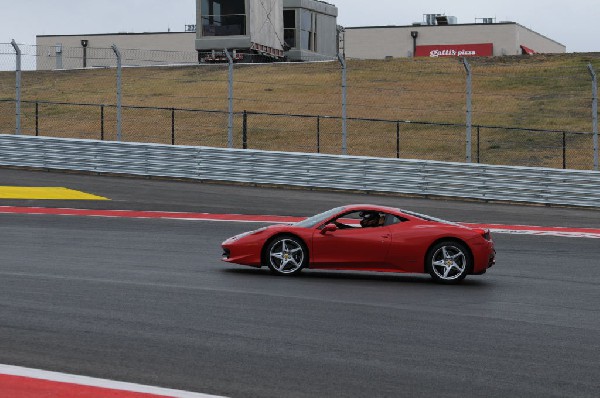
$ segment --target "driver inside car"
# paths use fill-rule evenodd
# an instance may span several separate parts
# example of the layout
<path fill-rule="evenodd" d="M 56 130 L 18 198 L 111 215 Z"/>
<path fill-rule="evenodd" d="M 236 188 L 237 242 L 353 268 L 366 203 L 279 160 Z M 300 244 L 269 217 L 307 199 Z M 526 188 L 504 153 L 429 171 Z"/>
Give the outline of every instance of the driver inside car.
<path fill-rule="evenodd" d="M 332 221 L 331 223 L 337 226 L 338 229 L 342 229 L 367 228 L 383 226 L 385 222 L 385 214 L 374 211 L 361 211 L 347 214 Z"/>
<path fill-rule="evenodd" d="M 365 228 L 376 227 L 382 226 L 385 219 L 384 217 L 377 212 L 365 212 L 360 215 L 362 218 L 360 222 L 361 227 Z"/>

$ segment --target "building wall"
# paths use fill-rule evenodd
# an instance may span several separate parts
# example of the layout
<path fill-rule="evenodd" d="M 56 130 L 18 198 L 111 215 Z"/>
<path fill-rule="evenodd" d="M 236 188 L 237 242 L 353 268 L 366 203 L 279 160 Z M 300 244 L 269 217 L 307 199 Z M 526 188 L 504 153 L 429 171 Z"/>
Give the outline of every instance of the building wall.
<path fill-rule="evenodd" d="M 413 41 L 410 35 L 410 30 L 400 28 L 376 27 L 371 28 L 346 28 L 344 35 L 344 52 L 346 57 L 362 59 L 383 59 L 387 57 L 407 57 L 412 55 Z M 419 35 L 423 34 L 420 31 Z"/>
<path fill-rule="evenodd" d="M 562 53 L 566 51 L 565 46 L 517 24 L 512 23 L 451 25 L 445 26 L 415 26 L 346 28 L 344 44 L 346 56 L 351 58 L 368 59 L 381 59 L 389 56 L 394 57 L 411 57 L 413 50 L 413 39 L 411 35 L 412 30 L 418 32 L 417 45 L 475 44 L 482 43 L 493 43 L 494 47 L 493 55 L 496 56 L 521 54 L 520 45 L 524 45 L 538 52 Z"/>
<path fill-rule="evenodd" d="M 194 44 L 195 32 L 179 32 L 175 33 L 105 34 L 56 36 L 36 36 L 38 61 L 37 59 L 37 70 L 46 70 L 57 69 L 57 59 L 56 48 L 57 44 L 62 45 L 62 69 L 74 69 L 83 67 L 83 48 L 80 40 L 88 40 L 87 61 L 87 67 L 115 66 L 115 59 L 110 48 L 114 44 L 121 50 L 132 50 L 153 51 L 152 56 L 154 60 L 162 60 L 166 63 L 188 63 L 197 60 Z M 141 66 L 153 64 L 158 62 L 144 61 L 143 56 L 138 56 L 137 59 L 126 59 L 122 64 Z"/>
<path fill-rule="evenodd" d="M 317 22 L 317 37 L 318 43 L 317 48 L 317 52 L 328 57 L 336 57 L 338 48 L 337 25 L 337 17 L 323 14 L 319 14 Z"/>
<path fill-rule="evenodd" d="M 283 0 L 245 0 L 250 2 L 250 24 L 251 38 L 252 42 L 282 51 L 284 46 L 283 39 L 284 26 L 283 21 Z"/>
<path fill-rule="evenodd" d="M 134 33 L 112 34 L 79 35 L 65 36 L 37 36 L 36 41 L 36 45 L 51 46 L 61 43 L 67 47 L 81 47 L 81 40 L 85 39 L 88 40 L 88 47 L 110 48 L 112 44 L 116 44 L 119 48 L 136 49 L 182 51 L 194 51 L 194 39 L 195 33 L 191 32 L 173 32 L 169 33 Z"/>
<path fill-rule="evenodd" d="M 562 53 L 566 52 L 566 46 L 563 45 L 540 34 L 529 29 L 521 25 L 517 25 L 516 33 L 517 33 L 518 46 L 523 45 L 539 53 Z"/>

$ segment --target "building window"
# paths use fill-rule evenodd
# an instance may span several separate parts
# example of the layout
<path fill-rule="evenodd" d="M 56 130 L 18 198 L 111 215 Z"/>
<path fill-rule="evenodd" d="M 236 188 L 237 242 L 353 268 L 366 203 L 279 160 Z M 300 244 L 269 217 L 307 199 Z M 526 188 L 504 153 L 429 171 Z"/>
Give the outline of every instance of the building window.
<path fill-rule="evenodd" d="M 246 35 L 246 13 L 245 0 L 202 0 L 201 12 L 202 26 L 202 36 L 223 36 Z"/>
<path fill-rule="evenodd" d="M 300 42 L 302 49 L 317 52 L 317 14 L 313 12 L 306 10 L 301 10 L 300 33 Z"/>
<path fill-rule="evenodd" d="M 296 10 L 284 10 L 284 41 L 286 45 L 290 48 L 296 48 Z"/>

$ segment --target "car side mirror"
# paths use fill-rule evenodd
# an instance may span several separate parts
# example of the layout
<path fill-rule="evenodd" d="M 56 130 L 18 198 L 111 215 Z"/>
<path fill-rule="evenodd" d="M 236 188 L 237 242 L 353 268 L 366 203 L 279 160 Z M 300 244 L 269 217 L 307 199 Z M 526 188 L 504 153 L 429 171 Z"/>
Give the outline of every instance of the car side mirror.
<path fill-rule="evenodd" d="M 327 233 L 328 232 L 334 232 L 338 230 L 338 227 L 334 224 L 327 224 L 321 229 L 320 233 L 323 235 Z"/>

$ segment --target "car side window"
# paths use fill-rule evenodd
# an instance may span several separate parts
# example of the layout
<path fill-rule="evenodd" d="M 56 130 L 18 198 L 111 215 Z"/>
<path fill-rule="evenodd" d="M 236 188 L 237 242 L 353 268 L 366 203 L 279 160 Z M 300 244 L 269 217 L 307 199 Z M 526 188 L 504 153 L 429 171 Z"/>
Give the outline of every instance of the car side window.
<path fill-rule="evenodd" d="M 355 211 L 355 212 L 346 213 L 332 220 L 330 223 L 336 225 L 340 229 L 347 229 L 360 228 L 360 221 L 359 212 Z"/>
<path fill-rule="evenodd" d="M 398 216 L 390 214 L 386 214 L 385 225 L 388 226 L 398 224 L 407 221 L 407 220 Z"/>
<path fill-rule="evenodd" d="M 340 229 L 360 229 L 365 228 L 384 227 L 386 220 L 386 213 L 369 210 L 358 210 L 360 211 L 355 211 L 344 214 L 330 222 L 335 225 Z"/>

